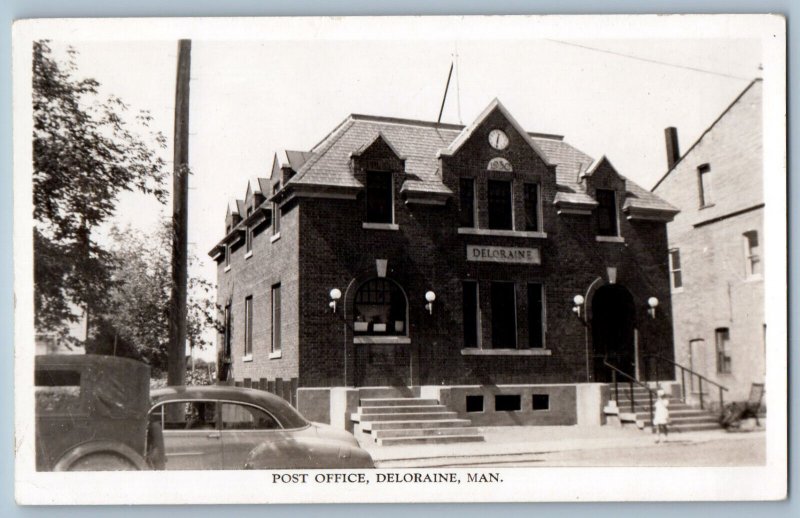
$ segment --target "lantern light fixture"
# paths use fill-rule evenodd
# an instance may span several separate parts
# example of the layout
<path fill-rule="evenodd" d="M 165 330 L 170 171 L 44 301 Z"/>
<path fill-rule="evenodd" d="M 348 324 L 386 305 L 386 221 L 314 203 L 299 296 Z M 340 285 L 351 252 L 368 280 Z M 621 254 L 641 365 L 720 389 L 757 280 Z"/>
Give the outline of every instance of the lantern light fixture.
<path fill-rule="evenodd" d="M 342 294 L 340 290 L 336 288 L 332 288 L 329 293 L 330 298 L 329 307 L 333 310 L 331 311 L 336 314 L 337 302 L 341 297 Z"/>
<path fill-rule="evenodd" d="M 431 313 L 432 316 L 433 304 L 433 303 L 436 299 L 436 294 L 432 291 L 428 290 L 425 294 L 425 298 L 427 302 L 426 306 L 425 304 L 425 309 L 427 309 L 430 315 Z"/>

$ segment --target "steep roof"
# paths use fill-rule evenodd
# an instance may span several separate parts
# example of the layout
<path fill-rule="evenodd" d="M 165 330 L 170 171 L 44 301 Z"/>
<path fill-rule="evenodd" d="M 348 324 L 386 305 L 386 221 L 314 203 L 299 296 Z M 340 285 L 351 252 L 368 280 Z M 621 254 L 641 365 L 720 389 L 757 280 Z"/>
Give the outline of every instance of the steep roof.
<path fill-rule="evenodd" d="M 403 191 L 417 191 L 444 194 L 452 193 L 442 182 L 439 170 L 439 154 L 445 150 L 454 148 L 453 144 L 464 139 L 468 128 L 459 125 L 354 114 L 348 117 L 318 144 L 313 149 L 311 155 L 286 185 L 309 185 L 350 188 L 363 188 L 361 184 L 355 177 L 350 167 L 351 155 L 365 148 L 380 136 L 404 159 L 407 178 L 403 186 Z M 591 157 L 564 141 L 560 137 L 524 132 L 533 147 L 545 161 L 555 166 L 557 183 L 560 197 L 577 203 L 594 204 L 594 200 L 586 194 L 579 177 L 595 162 Z M 673 211 L 677 209 L 625 177 L 626 189 L 630 195 L 625 204 L 636 208 Z M 503 106 L 493 101 L 490 107 Z"/>

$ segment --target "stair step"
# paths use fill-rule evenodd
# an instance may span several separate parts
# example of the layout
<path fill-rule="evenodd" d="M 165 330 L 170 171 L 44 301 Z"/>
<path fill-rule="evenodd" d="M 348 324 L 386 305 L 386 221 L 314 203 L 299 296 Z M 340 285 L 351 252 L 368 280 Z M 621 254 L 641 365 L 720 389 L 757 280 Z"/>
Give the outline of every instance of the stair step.
<path fill-rule="evenodd" d="M 721 430 L 724 428 L 718 423 L 698 423 L 694 424 L 670 424 L 668 428 L 668 432 L 685 432 L 696 431 L 717 430 Z M 646 427 L 647 430 L 651 430 L 651 428 L 648 424 Z"/>
<path fill-rule="evenodd" d="M 439 411 L 437 412 L 394 413 L 364 414 L 355 413 L 351 415 L 351 420 L 359 422 L 390 421 L 417 420 L 437 420 L 454 418 L 459 414 L 451 411 Z"/>
<path fill-rule="evenodd" d="M 446 427 L 444 428 L 414 428 L 396 429 L 374 430 L 373 434 L 376 439 L 381 438 L 406 437 L 423 436 L 458 435 L 480 435 L 479 430 L 474 427 Z"/>
<path fill-rule="evenodd" d="M 358 411 L 361 415 L 380 414 L 413 413 L 442 412 L 446 412 L 448 408 L 443 405 L 428 406 L 422 405 L 408 405 L 406 406 L 375 406 L 359 407 Z"/>
<path fill-rule="evenodd" d="M 434 406 L 439 405 L 439 401 L 434 399 L 412 398 L 360 398 L 360 407 L 376 407 L 399 406 L 406 406 L 410 405 L 421 406 Z"/>
<path fill-rule="evenodd" d="M 384 438 L 375 440 L 378 444 L 383 446 L 398 445 L 429 444 L 445 444 L 454 443 L 477 442 L 485 442 L 484 436 L 478 435 L 441 435 L 439 436 L 420 436 L 402 437 Z"/>
<path fill-rule="evenodd" d="M 373 431 L 391 429 L 402 429 L 415 428 L 419 429 L 426 428 L 433 428 L 468 427 L 472 424 L 470 420 L 464 419 L 419 420 L 411 420 L 402 421 L 385 421 L 373 422 L 369 421 L 361 424 L 362 431 Z"/>

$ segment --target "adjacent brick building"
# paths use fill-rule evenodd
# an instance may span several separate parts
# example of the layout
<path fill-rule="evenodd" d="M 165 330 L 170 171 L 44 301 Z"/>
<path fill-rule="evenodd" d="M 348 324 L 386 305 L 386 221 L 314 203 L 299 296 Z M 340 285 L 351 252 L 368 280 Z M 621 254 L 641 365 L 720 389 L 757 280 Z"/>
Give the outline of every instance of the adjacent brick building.
<path fill-rule="evenodd" d="M 352 114 L 308 152 L 282 151 L 275 154 L 271 177 L 250 180 L 244 200 L 229 204 L 225 236 L 209 254 L 218 261 L 218 303 L 225 308 L 226 332 L 220 339 L 221 374 L 240 384 L 267 388 L 296 402 L 298 391 L 325 404 L 340 387 L 393 387 L 417 393 L 450 387 L 449 405 L 464 413 L 467 396 L 508 391 L 522 400 L 519 419 L 498 419 L 508 423 L 575 423 L 581 384 L 608 382 L 610 373 L 603 359 L 634 377 L 652 379 L 643 358 L 651 353 L 673 358 L 666 224 L 678 210 L 619 174 L 607 158 L 592 159 L 557 136 L 526 132 L 497 99 L 469 126 Z M 548 398 L 545 413 L 524 413 L 542 402 Z M 660 301 L 651 319 L 647 300 Z M 484 414 L 492 416 L 495 408 L 487 403 Z"/>
<path fill-rule="evenodd" d="M 754 80 L 745 89 L 681 157 L 678 151 L 675 129 L 668 129 L 669 170 L 652 191 L 682 210 L 668 226 L 676 356 L 678 362 L 729 388 L 726 398 L 746 400 L 752 383 L 763 383 L 765 374 L 765 334 L 763 268 L 764 263 L 763 220 L 764 209 L 762 139 L 762 81 Z M 716 388 L 707 384 L 702 390 L 716 399 Z M 699 384 L 696 379 L 690 389 L 698 397 Z"/>

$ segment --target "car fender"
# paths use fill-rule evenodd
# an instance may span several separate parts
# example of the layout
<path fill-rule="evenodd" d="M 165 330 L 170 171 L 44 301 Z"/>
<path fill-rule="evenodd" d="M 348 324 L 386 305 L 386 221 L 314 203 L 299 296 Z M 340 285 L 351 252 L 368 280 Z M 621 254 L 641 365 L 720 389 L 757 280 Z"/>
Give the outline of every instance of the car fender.
<path fill-rule="evenodd" d="M 244 469 L 346 469 L 369 468 L 374 467 L 371 458 L 367 452 L 360 448 L 339 441 L 335 441 L 313 437 L 288 437 L 282 440 L 266 442 L 254 448 L 247 457 Z"/>
<path fill-rule="evenodd" d="M 127 461 L 138 470 L 146 470 L 148 467 L 146 460 L 138 453 L 130 447 L 122 443 L 113 441 L 95 441 L 82 444 L 70 450 L 60 458 L 53 467 L 53 471 L 69 471 L 74 464 L 81 459 L 90 455 L 106 453 L 116 455 L 121 457 Z"/>

